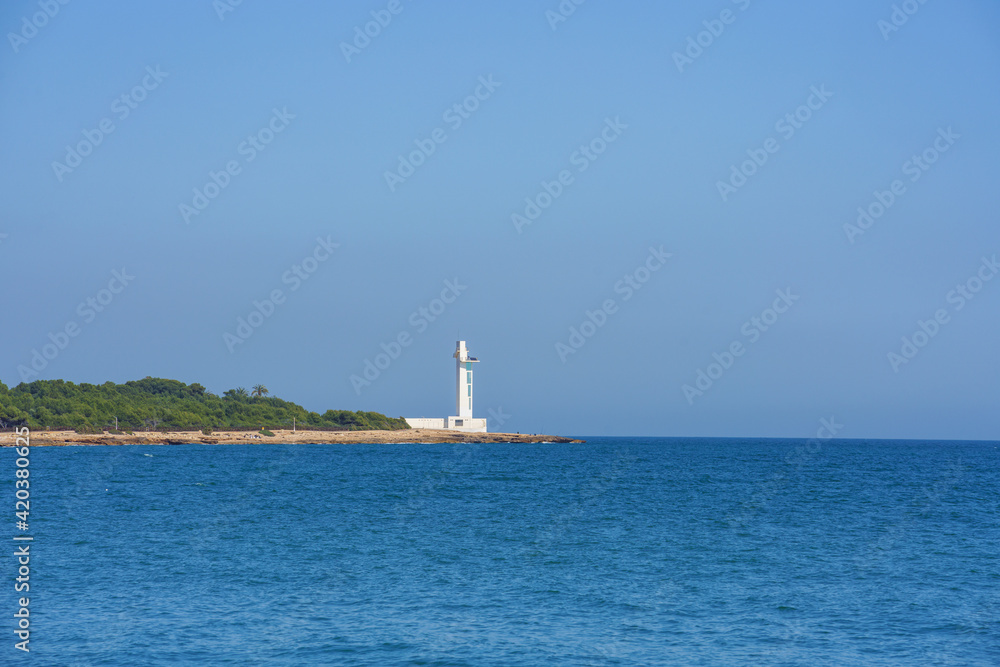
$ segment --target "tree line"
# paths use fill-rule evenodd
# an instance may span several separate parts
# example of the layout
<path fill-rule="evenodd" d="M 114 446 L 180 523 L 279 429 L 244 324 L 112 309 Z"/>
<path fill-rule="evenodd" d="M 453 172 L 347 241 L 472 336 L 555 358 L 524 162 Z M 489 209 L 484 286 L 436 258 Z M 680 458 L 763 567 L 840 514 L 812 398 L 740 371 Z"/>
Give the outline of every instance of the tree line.
<path fill-rule="evenodd" d="M 293 424 L 301 429 L 378 430 L 396 430 L 409 428 L 403 418 L 391 418 L 376 412 L 329 410 L 321 414 L 308 411 L 299 405 L 271 396 L 265 385 L 255 385 L 250 392 L 241 387 L 228 390 L 219 396 L 208 391 L 200 383 L 186 384 L 176 380 L 149 377 L 119 385 L 109 381 L 99 385 L 84 383 L 76 384 L 62 380 L 40 380 L 20 384 L 12 389 L 0 382 L 0 428 L 27 426 L 34 430 L 75 430 L 82 433 L 96 433 L 116 430 L 126 432 L 156 430 L 165 431 L 271 429 L 291 428 Z"/>

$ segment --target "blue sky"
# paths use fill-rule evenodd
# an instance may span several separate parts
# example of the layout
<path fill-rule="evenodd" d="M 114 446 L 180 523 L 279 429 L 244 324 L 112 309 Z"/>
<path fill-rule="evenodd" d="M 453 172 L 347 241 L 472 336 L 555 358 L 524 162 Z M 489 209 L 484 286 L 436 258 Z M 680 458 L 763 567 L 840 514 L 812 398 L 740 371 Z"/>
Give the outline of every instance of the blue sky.
<path fill-rule="evenodd" d="M 275 395 L 318 409 L 373 409 L 394 416 L 444 416 L 453 412 L 453 344 L 461 336 L 477 357 L 476 410 L 496 430 L 584 435 L 813 436 L 821 418 L 835 417 L 843 437 L 997 439 L 999 280 L 994 280 L 998 238 L 1000 6 L 983 0 L 893 2 L 772 3 L 721 0 L 672 4 L 587 2 L 522 3 L 298 2 L 57 3 L 5 2 L 0 13 L 6 44 L 0 48 L 1 264 L 7 288 L 0 380 L 13 387 L 23 378 L 122 382 L 150 375 L 203 383 L 214 392 L 264 382 Z M 411 342 L 393 358 L 378 356 L 400 333 Z M 368 361 L 385 366 L 370 384 L 358 384 Z M 880 216 L 857 226 L 859 206 Z"/>

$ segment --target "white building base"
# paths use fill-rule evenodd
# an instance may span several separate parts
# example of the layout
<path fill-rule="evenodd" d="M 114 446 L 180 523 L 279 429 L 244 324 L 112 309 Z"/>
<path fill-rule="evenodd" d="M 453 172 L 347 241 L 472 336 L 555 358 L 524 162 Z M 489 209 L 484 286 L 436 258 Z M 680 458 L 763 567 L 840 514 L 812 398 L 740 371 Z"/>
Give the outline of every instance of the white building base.
<path fill-rule="evenodd" d="M 405 420 L 411 428 L 453 430 L 462 432 L 481 433 L 487 433 L 487 419 L 454 416 L 450 416 L 446 418 L 405 418 Z"/>
<path fill-rule="evenodd" d="M 446 429 L 466 432 L 483 433 L 487 433 L 487 419 L 464 417 L 449 416 Z"/>
<path fill-rule="evenodd" d="M 405 418 L 405 420 L 411 428 L 418 429 L 445 429 L 445 420 L 438 418 Z"/>

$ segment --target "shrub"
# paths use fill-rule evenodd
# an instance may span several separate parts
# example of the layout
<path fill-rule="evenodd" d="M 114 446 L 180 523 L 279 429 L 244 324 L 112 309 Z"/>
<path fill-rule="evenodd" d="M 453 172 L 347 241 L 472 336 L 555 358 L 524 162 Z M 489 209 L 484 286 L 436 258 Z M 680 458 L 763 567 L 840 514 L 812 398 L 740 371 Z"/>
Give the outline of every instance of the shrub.
<path fill-rule="evenodd" d="M 202 429 L 202 433 L 205 435 L 212 435 L 213 431 L 211 427 L 205 427 L 203 428 Z"/>
<path fill-rule="evenodd" d="M 301 429 L 341 430 L 407 429 L 404 419 L 393 419 L 379 413 L 329 410 L 322 414 L 309 411 L 299 405 L 272 396 L 251 398 L 245 390 L 229 390 L 220 397 L 209 392 L 199 383 L 188 385 L 175 380 L 149 377 L 119 385 L 109 381 L 100 385 L 84 383 L 78 385 L 60 380 L 38 380 L 5 390 L 0 384 L 0 425 L 26 425 L 36 430 L 89 428 L 96 424 L 109 428 L 118 417 L 117 428 L 122 431 L 199 431 L 206 426 L 221 430 L 244 430 L 270 423 L 281 425 L 295 423 Z"/>
<path fill-rule="evenodd" d="M 274 433 L 269 430 L 265 429 L 261 429 L 260 434 L 266 436 L 270 437 L 274 437 Z"/>

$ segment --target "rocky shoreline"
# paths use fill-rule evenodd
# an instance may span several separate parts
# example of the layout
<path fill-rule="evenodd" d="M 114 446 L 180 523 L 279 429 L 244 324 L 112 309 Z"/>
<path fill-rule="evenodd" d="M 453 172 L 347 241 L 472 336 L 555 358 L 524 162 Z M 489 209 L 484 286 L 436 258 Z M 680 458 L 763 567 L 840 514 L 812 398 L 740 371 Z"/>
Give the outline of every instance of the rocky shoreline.
<path fill-rule="evenodd" d="M 410 429 L 391 431 L 306 431 L 276 430 L 273 437 L 260 435 L 254 432 L 220 431 L 207 435 L 199 431 L 155 432 L 137 432 L 131 435 L 106 433 L 100 434 L 79 434 L 74 431 L 36 431 L 31 433 L 30 444 L 34 446 L 125 445 L 227 444 L 361 444 L 365 443 L 386 444 L 401 443 L 535 443 L 542 442 L 565 443 L 582 443 L 586 441 L 558 436 L 499 433 L 465 433 L 447 430 L 425 429 Z M 14 431 L 0 432 L 0 446 L 15 446 L 16 436 Z"/>

